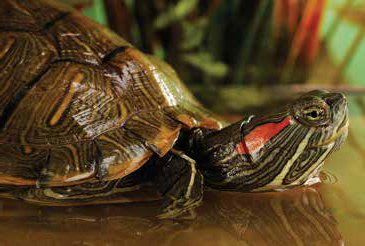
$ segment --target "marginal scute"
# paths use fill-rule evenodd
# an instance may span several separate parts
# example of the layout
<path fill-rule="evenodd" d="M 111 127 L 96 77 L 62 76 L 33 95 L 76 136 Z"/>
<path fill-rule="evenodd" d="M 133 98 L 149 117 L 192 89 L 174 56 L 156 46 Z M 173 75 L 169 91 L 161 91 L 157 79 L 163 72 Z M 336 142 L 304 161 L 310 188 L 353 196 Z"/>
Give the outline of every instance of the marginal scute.
<path fill-rule="evenodd" d="M 47 161 L 43 166 L 39 176 L 37 179 L 37 185 L 45 187 L 50 186 L 65 186 L 79 183 L 85 180 L 89 180 L 96 176 L 99 158 L 99 151 L 96 142 L 90 141 L 88 142 L 82 142 L 56 147 L 49 150 Z"/>
<path fill-rule="evenodd" d="M 217 116 L 207 110 L 206 110 L 199 105 L 193 104 L 184 100 L 182 104 L 174 107 L 169 107 L 164 110 L 169 113 L 174 118 L 185 125 L 186 127 L 190 128 L 198 128 L 196 127 L 211 129 L 216 129 L 214 130 L 220 129 L 226 125 L 226 124 L 223 120 L 219 121 L 217 120 Z"/>
<path fill-rule="evenodd" d="M 99 178 L 106 180 L 112 180 L 118 178 L 124 177 L 138 169 L 147 162 L 147 161 L 153 154 L 152 150 L 147 147 L 143 141 L 127 130 L 122 128 L 120 128 L 108 132 L 98 137 L 97 142 L 101 152 L 102 160 L 99 170 Z"/>
<path fill-rule="evenodd" d="M 41 170 L 47 161 L 47 156 L 48 152 L 47 149 L 32 148 L 29 153 L 26 149 L 27 146 L 23 146 L 7 144 L 0 144 L 0 176 L 1 184 L 14 185 L 18 185 L 22 186 L 27 185 L 35 185 L 37 179 L 40 174 Z"/>

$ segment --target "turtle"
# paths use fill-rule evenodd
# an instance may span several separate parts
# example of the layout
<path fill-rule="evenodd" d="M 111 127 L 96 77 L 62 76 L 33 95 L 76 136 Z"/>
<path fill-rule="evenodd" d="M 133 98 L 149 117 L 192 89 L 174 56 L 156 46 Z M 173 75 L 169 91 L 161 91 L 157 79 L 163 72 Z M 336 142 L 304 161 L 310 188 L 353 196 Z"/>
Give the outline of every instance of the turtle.
<path fill-rule="evenodd" d="M 187 88 L 172 67 L 160 59 L 144 53 L 107 28 L 91 20 L 67 6 L 55 1 L 43 0 L 1 0 L 0 5 L 0 186 L 1 196 L 19 199 L 36 204 L 54 206 L 64 206 L 131 202 L 162 201 L 160 217 L 165 218 L 178 216 L 190 211 L 201 203 L 205 187 L 213 189 L 246 192 L 281 190 L 316 182 L 324 160 L 345 142 L 348 126 L 347 98 L 342 93 L 319 90 L 309 92 L 284 105 L 264 114 L 251 115 L 235 123 L 227 124 L 204 107 Z"/>

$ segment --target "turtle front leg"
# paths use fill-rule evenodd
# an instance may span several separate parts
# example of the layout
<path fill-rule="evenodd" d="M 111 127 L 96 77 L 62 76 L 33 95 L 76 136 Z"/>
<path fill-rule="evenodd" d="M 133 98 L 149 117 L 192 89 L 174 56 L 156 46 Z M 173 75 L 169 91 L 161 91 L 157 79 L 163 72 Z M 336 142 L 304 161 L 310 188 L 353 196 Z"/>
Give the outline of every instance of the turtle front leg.
<path fill-rule="evenodd" d="M 162 213 L 158 218 L 176 218 L 190 212 L 200 204 L 202 200 L 203 190 L 203 177 L 199 170 L 196 167 L 196 161 L 184 154 L 183 152 L 172 150 L 165 156 L 156 162 L 157 171 L 155 181 L 158 189 L 164 197 Z"/>

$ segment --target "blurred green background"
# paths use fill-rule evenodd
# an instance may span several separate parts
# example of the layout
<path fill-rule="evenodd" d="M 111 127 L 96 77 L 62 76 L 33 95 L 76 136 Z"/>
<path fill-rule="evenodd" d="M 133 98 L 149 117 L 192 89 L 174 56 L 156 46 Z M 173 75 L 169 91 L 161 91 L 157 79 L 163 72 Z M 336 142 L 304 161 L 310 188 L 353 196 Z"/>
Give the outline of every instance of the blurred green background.
<path fill-rule="evenodd" d="M 172 64 L 187 84 L 202 84 L 206 86 L 237 85 L 298 84 L 307 83 L 365 85 L 365 44 L 364 40 L 365 26 L 365 0 L 225 0 L 114 0 L 64 0 L 95 20 L 110 27 L 141 49 L 156 55 Z"/>

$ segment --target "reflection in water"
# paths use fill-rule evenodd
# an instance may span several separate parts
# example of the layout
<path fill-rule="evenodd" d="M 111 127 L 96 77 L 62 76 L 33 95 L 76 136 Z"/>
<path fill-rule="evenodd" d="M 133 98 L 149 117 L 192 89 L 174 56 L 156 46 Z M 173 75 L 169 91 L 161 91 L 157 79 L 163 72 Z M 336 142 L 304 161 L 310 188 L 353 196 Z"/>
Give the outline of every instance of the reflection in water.
<path fill-rule="evenodd" d="M 0 228 L 1 242 L 12 245 L 27 244 L 31 240 L 35 240 L 40 244 L 98 245 L 102 244 L 115 245 L 147 244 L 152 245 L 179 245 L 192 243 L 196 244 L 223 245 L 241 245 L 246 243 L 250 245 L 302 245 L 309 244 L 342 245 L 342 237 L 338 230 L 336 221 L 326 208 L 317 189 L 313 188 L 303 188 L 280 193 L 248 194 L 210 191 L 206 193 L 204 203 L 197 211 L 197 219 L 184 221 L 158 221 L 150 216 L 154 210 L 154 205 L 116 205 L 62 208 L 36 207 L 20 202 L 8 200 L 1 200 L 0 221 Z"/>
<path fill-rule="evenodd" d="M 209 217 L 209 220 L 220 225 L 226 230 L 233 232 L 239 239 L 261 245 L 304 245 L 308 244 L 323 245 L 342 245 L 342 238 L 338 230 L 336 221 L 329 211 L 325 207 L 320 194 L 315 188 L 302 188 L 282 193 L 253 194 L 236 196 L 231 194 L 219 194 L 219 199 L 212 207 Z M 218 197 L 217 195 L 209 198 L 214 200 Z"/>

